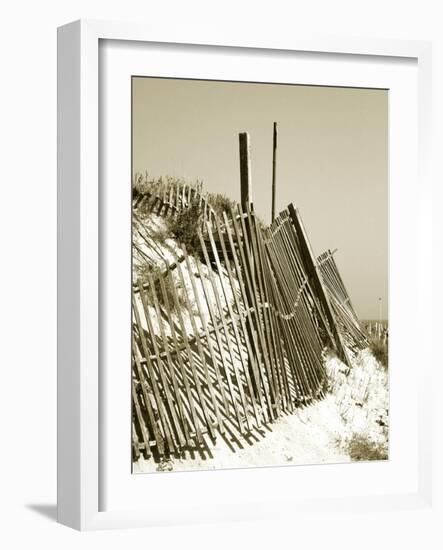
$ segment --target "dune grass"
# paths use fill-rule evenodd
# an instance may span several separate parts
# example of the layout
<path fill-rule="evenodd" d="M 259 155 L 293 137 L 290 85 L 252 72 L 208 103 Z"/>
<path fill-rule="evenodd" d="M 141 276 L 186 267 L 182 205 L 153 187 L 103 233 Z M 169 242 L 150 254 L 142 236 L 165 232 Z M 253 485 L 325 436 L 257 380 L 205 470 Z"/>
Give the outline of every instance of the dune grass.
<path fill-rule="evenodd" d="M 380 339 L 378 338 L 371 338 L 369 344 L 370 342 L 370 348 L 372 353 L 379 363 L 386 369 L 388 368 L 389 364 L 388 344 Z"/>
<path fill-rule="evenodd" d="M 361 461 L 384 460 L 388 460 L 388 453 L 385 447 L 370 440 L 360 435 L 354 435 L 350 441 L 348 442 L 346 450 L 353 461 Z"/>

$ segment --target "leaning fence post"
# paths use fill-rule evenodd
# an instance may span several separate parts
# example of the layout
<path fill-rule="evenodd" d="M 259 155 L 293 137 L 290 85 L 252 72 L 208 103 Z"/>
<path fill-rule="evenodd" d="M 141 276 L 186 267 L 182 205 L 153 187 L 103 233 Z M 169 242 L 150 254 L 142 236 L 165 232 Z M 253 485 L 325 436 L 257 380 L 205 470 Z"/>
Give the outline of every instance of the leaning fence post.
<path fill-rule="evenodd" d="M 346 348 L 336 324 L 335 316 L 332 309 L 327 292 L 325 288 L 321 274 L 318 268 L 317 262 L 306 233 L 303 223 L 299 214 L 292 203 L 288 207 L 288 209 L 297 235 L 305 265 L 316 290 L 317 294 L 330 326 L 328 331 L 331 339 L 341 359 L 350 367 L 350 362 Z"/>

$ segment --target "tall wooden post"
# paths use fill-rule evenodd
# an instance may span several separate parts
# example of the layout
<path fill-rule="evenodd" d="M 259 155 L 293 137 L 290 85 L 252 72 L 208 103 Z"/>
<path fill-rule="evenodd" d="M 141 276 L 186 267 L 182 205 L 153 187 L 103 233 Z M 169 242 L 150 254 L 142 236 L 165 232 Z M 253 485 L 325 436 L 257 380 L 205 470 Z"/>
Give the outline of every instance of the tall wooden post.
<path fill-rule="evenodd" d="M 243 214 L 250 212 L 252 200 L 251 167 L 250 145 L 249 132 L 239 133 L 240 172 L 241 200 L 241 207 Z M 244 253 L 249 259 L 250 274 L 252 281 L 255 277 L 254 260 L 251 242 L 252 237 L 251 230 L 251 221 L 248 217 L 245 221 L 246 231 L 248 236 L 249 246 L 244 243 Z M 256 386 L 253 368 L 253 362 L 251 357 L 248 357 L 248 369 L 252 382 L 254 395 L 257 399 L 260 389 Z M 248 309 L 253 306 L 253 298 L 248 290 L 247 295 L 248 304 L 244 304 Z M 254 337 L 250 326 L 248 322 L 247 327 L 248 338 L 251 343 Z"/>
<path fill-rule="evenodd" d="M 245 132 L 239 134 L 240 169 L 241 199 L 241 205 L 244 211 L 249 207 L 252 200 L 251 177 L 250 145 L 249 133 Z"/>
<path fill-rule="evenodd" d="M 276 173 L 277 151 L 277 124 L 278 123 L 274 122 L 273 127 L 273 153 L 272 176 L 272 201 L 271 222 L 275 221 L 275 211 L 276 189 Z"/>

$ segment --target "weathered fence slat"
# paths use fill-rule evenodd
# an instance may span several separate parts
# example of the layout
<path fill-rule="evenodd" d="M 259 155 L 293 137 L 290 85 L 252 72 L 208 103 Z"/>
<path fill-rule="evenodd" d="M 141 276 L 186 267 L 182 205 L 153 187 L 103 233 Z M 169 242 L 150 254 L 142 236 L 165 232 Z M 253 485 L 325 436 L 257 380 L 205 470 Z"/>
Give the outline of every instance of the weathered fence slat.
<path fill-rule="evenodd" d="M 168 368 L 172 384 L 173 395 L 177 404 L 180 422 L 179 421 L 180 427 L 183 427 L 184 439 L 189 446 L 191 443 L 184 411 L 184 405 L 180 393 L 173 363 L 169 349 L 169 343 L 167 339 L 161 317 L 162 315 L 152 274 L 148 274 L 149 279 L 151 295 L 156 313 L 157 318 L 164 349 Z M 162 292 L 163 300 L 166 298 L 163 294 L 164 284 L 161 277 L 160 280 L 163 284 L 160 291 Z M 179 436 L 180 446 L 184 444 L 183 437 Z M 164 357 L 159 352 L 159 350 L 156 350 L 159 358 Z"/>
<path fill-rule="evenodd" d="M 245 319 L 239 310 L 241 301 L 237 298 L 237 307 L 241 322 L 242 328 L 246 343 L 248 355 L 252 367 L 255 391 L 258 397 L 260 406 L 262 410 L 262 414 L 265 415 L 265 407 L 264 396 L 265 390 L 261 385 L 260 374 L 262 353 L 260 350 L 259 340 L 261 335 L 256 329 L 252 316 L 251 309 L 248 305 L 247 293 L 239 261 L 230 226 L 225 211 L 224 217 L 226 232 L 230 248 L 230 253 L 233 260 L 237 279 L 245 312 Z M 270 409 L 270 403 L 268 405 Z"/>
<path fill-rule="evenodd" d="M 216 438 L 215 437 L 213 422 L 208 408 L 197 372 L 195 361 L 190 345 L 182 311 L 183 306 L 179 301 L 175 285 L 172 285 L 172 289 L 174 298 L 174 303 L 182 334 L 186 349 L 187 355 L 192 372 L 193 379 L 199 399 L 199 401 L 206 424 L 208 430 L 212 439 Z M 185 307 L 189 314 L 191 320 L 193 320 L 192 313 L 192 309 L 189 303 L 189 299 L 185 291 L 184 295 L 185 301 Z M 178 271 L 182 285 L 185 288 L 183 276 L 180 265 Z M 195 320 L 192 327 L 195 331 Z"/>
<path fill-rule="evenodd" d="M 185 257 L 187 269 L 196 302 L 198 313 L 207 337 L 208 348 L 210 353 L 217 381 L 221 391 L 223 404 L 226 411 L 227 405 L 226 398 L 217 363 L 212 345 L 211 337 L 208 331 L 201 301 L 199 295 L 196 282 L 191 264 L 185 247 L 183 245 L 183 252 Z M 218 423 L 218 428 L 221 434 L 224 434 L 223 420 L 220 414 L 212 382 L 210 378 L 208 366 L 207 366 L 200 337 L 198 331 L 196 333 L 196 342 L 202 357 L 201 357 L 209 390 L 216 415 Z"/>
<path fill-rule="evenodd" d="M 267 376 L 267 383 L 270 390 L 271 411 L 273 416 L 275 416 L 274 406 L 277 401 L 277 392 L 274 383 L 274 377 L 272 361 L 272 355 L 270 349 L 269 334 L 264 317 L 266 310 L 261 284 L 256 272 L 257 270 L 254 261 L 254 255 L 253 234 L 252 234 L 249 216 L 243 216 L 243 210 L 239 204 L 240 222 L 242 230 L 242 238 L 245 263 L 244 267 L 245 273 L 249 273 L 248 284 L 251 284 L 250 294 L 254 302 L 256 319 L 257 325 L 261 326 L 263 330 L 265 348 L 263 350 L 268 360 L 264 363 Z"/>
<path fill-rule="evenodd" d="M 142 411 L 140 405 L 135 387 L 136 385 L 134 381 L 132 383 L 132 398 L 135 410 L 135 417 L 137 421 L 137 425 L 139 428 L 143 440 L 145 452 L 145 456 L 147 459 L 150 455 L 149 435 L 143 418 Z M 139 453 L 140 446 L 137 435 L 137 447 L 135 450 L 135 454 Z"/>
<path fill-rule="evenodd" d="M 313 253 L 303 224 L 299 214 L 291 203 L 288 208 L 293 223 L 298 236 L 302 254 L 309 274 L 312 278 L 316 291 L 318 297 L 323 307 L 329 323 L 328 329 L 333 335 L 331 339 L 341 358 L 347 363 L 349 362 L 341 336 L 337 330 L 334 316 L 327 293 L 324 287 L 323 281 Z"/>
<path fill-rule="evenodd" d="M 230 265 L 230 259 L 227 252 L 223 234 L 222 235 L 217 217 L 215 220 L 215 226 L 219 242 L 220 242 L 223 256 L 223 260 L 229 280 L 232 293 L 239 317 L 244 340 L 249 342 L 248 334 L 245 329 L 244 320 L 241 314 L 241 309 L 234 279 Z M 240 333 L 236 323 L 233 323 L 233 329 L 238 348 L 238 351 L 243 368 L 244 373 L 257 426 L 258 428 L 261 423 L 254 394 L 253 386 L 251 382 L 250 371 L 249 366 L 243 355 Z M 210 228 L 208 228 L 211 244 L 213 248 L 215 258 L 220 277 L 222 268 L 212 233 Z M 234 317 L 233 310 L 228 298 L 225 293 L 225 297 L 228 308 L 229 316 Z M 251 362 L 255 361 L 251 355 Z M 251 346 L 246 345 L 247 349 Z"/>
<path fill-rule="evenodd" d="M 167 366 L 163 358 L 160 354 L 157 342 L 155 330 L 152 321 L 146 294 L 147 290 L 139 289 L 139 294 L 143 306 L 144 316 L 148 326 L 148 331 L 150 338 L 157 360 L 157 369 L 159 373 L 159 377 L 163 391 L 166 397 L 167 408 L 170 414 L 168 417 L 170 420 L 173 427 L 179 445 L 183 445 L 185 441 L 180 422 L 179 422 L 171 389 L 171 387 L 166 377 L 165 371 Z M 150 288 L 151 293 L 150 300 L 153 296 L 154 288 Z M 158 319 L 158 324 L 160 325 L 162 319 Z"/>
<path fill-rule="evenodd" d="M 146 341 L 137 304 L 133 295 L 133 310 L 138 328 L 138 332 L 144 356 L 147 362 L 147 366 L 154 394 L 158 412 L 161 418 L 164 435 L 167 441 L 170 451 L 175 449 L 169 428 L 167 419 L 166 408 L 161 397 L 153 367 L 150 358 L 149 348 Z"/>
<path fill-rule="evenodd" d="M 253 312 L 253 325 L 252 330 L 256 332 L 259 339 L 263 364 L 264 368 L 260 368 L 260 374 L 268 408 L 268 413 L 270 421 L 275 418 L 275 412 L 273 408 L 274 398 L 272 391 L 272 381 L 269 373 L 270 373 L 268 346 L 264 329 L 261 319 L 261 309 L 259 305 L 257 289 L 254 276 L 254 271 L 250 264 L 251 260 L 249 242 L 247 238 L 246 229 L 244 223 L 244 217 L 239 206 L 239 219 L 231 209 L 232 224 L 238 245 L 245 284 L 247 300 L 245 306 L 248 310 Z M 240 227 L 237 222 L 240 221 Z"/>
<path fill-rule="evenodd" d="M 243 420 L 238 401 L 240 395 L 237 396 L 235 389 L 235 382 L 228 363 L 223 342 L 222 332 L 223 328 L 223 323 L 217 319 L 216 307 L 218 309 L 217 303 L 215 308 L 212 303 L 208 285 L 205 281 L 205 277 L 202 272 L 199 263 L 199 273 L 206 298 L 212 324 L 214 328 L 214 332 L 216 339 L 219 354 L 231 398 L 231 402 L 234 410 L 234 413 L 240 433 L 244 433 Z M 212 296 L 216 297 L 217 289 L 214 278 L 210 269 L 209 268 L 208 273 L 209 280 L 212 290 Z"/>
<path fill-rule="evenodd" d="M 179 346 L 176 332 L 175 323 L 172 318 L 171 309 L 172 304 L 169 303 L 169 299 L 165 287 L 164 279 L 161 276 L 159 279 L 165 302 L 165 310 L 168 322 L 171 330 L 171 334 L 176 357 L 179 365 L 179 369 L 182 376 L 186 396 L 190 411 L 190 416 L 198 442 L 202 443 L 202 435 L 199 420 L 195 409 L 194 400 L 189 382 L 188 377 L 181 353 L 181 347 Z M 191 434 L 188 435 L 192 438 Z"/>
<path fill-rule="evenodd" d="M 164 454 L 164 443 L 163 445 L 164 438 L 157 424 L 149 395 L 148 394 L 146 386 L 147 382 L 143 374 L 143 370 L 141 366 L 137 348 L 135 340 L 133 335 L 132 341 L 133 355 L 139 382 L 144 401 L 145 409 L 146 409 L 149 422 L 149 428 L 156 443 L 159 454 Z"/>
<path fill-rule="evenodd" d="M 273 327 L 270 319 L 269 302 L 267 294 L 265 290 L 264 275 L 264 269 L 263 260 L 258 242 L 260 240 L 255 223 L 255 215 L 248 207 L 246 219 L 250 228 L 251 239 L 253 255 L 255 256 L 256 269 L 254 269 L 258 283 L 258 287 L 261 298 L 262 310 L 262 318 L 267 338 L 270 358 L 270 369 L 274 390 L 274 404 L 278 416 L 280 413 L 280 391 L 278 374 L 279 366 L 274 351 L 273 341 L 274 337 Z"/>
<path fill-rule="evenodd" d="M 249 430 L 248 413 L 243 387 L 237 366 L 230 336 L 227 324 L 225 320 L 224 309 L 213 277 L 212 269 L 208 269 L 209 278 L 212 286 L 214 295 L 220 318 L 222 322 L 222 328 L 227 345 L 233 371 L 236 382 L 238 392 L 240 397 L 240 401 L 244 412 L 244 419 L 238 418 L 239 424 L 239 428 L 242 434 L 244 432 L 243 421 L 245 419 Z M 200 234 L 200 240 L 206 263 L 210 268 L 210 262 L 206 244 Z M 224 353 L 224 350 L 220 348 L 220 353 Z M 210 227 L 209 222 L 207 222 L 207 227 Z M 222 280 L 219 284 L 223 285 Z"/>

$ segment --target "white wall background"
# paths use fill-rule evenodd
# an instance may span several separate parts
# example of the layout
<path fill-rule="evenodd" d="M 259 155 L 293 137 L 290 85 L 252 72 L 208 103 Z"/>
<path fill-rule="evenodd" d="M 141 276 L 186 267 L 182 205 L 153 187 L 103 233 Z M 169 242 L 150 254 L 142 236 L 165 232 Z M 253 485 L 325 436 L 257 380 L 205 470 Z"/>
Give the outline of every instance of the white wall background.
<path fill-rule="evenodd" d="M 442 518 L 442 477 L 436 468 L 436 502 L 433 510 L 418 512 L 407 511 L 369 517 L 332 515 L 292 520 L 291 524 L 272 522 L 262 524 L 240 523 L 234 525 L 189 527 L 80 534 L 54 523 L 56 488 L 56 102 L 56 27 L 77 18 L 92 18 L 142 21 L 166 28 L 206 29 L 209 42 L 213 33 L 239 37 L 251 27 L 254 33 L 295 33 L 300 29 L 323 33 L 434 40 L 434 148 L 437 162 L 442 146 L 443 51 L 442 15 L 438 1 L 357 0 L 274 0 L 267 2 L 231 0 L 220 2 L 200 1 L 104 0 L 18 1 L 3 5 L 0 36 L 1 68 L 0 103 L 1 177 L 0 226 L 1 252 L 0 317 L 1 429 L 0 476 L 1 514 L 0 545 L 4 548 L 93 548 L 104 545 L 108 548 L 134 547 L 189 548 L 239 548 L 244 545 L 255 548 L 301 547 L 316 548 L 440 548 L 443 538 L 437 522 Z M 436 259 L 442 249 L 442 225 L 439 220 L 441 191 L 436 189 L 434 200 L 435 224 L 435 282 L 442 280 L 441 264 Z M 437 345 L 441 334 L 440 285 L 435 284 L 433 331 Z M 441 425 L 434 425 L 437 442 L 436 464 L 441 464 Z M 437 189 L 443 180 L 441 167 L 435 162 L 434 180 Z M 435 403 L 436 414 L 441 418 L 441 405 Z M 436 401 L 441 401 L 438 385 L 435 392 Z M 423 319 L 429 324 L 431 337 L 432 319 Z"/>

